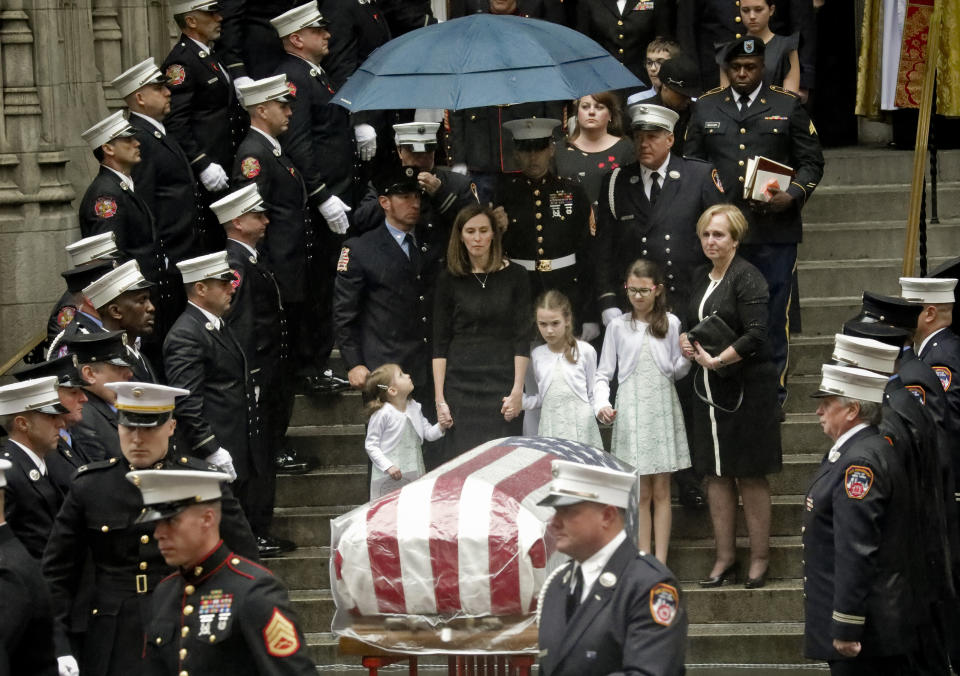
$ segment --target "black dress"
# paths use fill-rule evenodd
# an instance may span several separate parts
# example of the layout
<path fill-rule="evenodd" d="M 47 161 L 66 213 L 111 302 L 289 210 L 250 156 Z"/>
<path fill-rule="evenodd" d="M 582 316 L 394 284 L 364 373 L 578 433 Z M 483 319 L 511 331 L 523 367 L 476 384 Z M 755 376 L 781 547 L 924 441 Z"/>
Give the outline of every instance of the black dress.
<path fill-rule="evenodd" d="M 694 367 L 695 390 L 726 409 L 734 409 L 742 385 L 743 397 L 741 406 L 733 414 L 711 406 L 698 397 L 693 397 L 693 467 L 701 475 L 740 477 L 759 477 L 780 471 L 782 460 L 781 438 L 777 410 L 777 371 L 772 361 L 767 341 L 768 287 L 760 271 L 740 256 L 735 256 L 720 283 L 713 285 L 709 275 L 711 267 L 706 265 L 694 274 L 687 329 L 712 313 L 717 313 L 738 336 L 732 345 L 743 361 L 738 375 L 722 378 L 715 372 Z"/>
<path fill-rule="evenodd" d="M 598 202 L 603 176 L 619 166 L 630 164 L 636 161 L 634 145 L 629 138 L 623 137 L 604 151 L 588 152 L 579 149 L 572 141 L 567 141 L 564 147 L 556 153 L 557 176 L 581 182 L 592 205 Z"/>
<path fill-rule="evenodd" d="M 434 358 L 447 358 L 444 394 L 455 424 L 443 437 L 440 462 L 444 462 L 487 441 L 501 437 L 522 434 L 521 417 L 507 423 L 501 414 L 502 398 L 510 394 L 514 381 L 514 356 L 529 356 L 532 323 L 530 291 L 527 272 L 519 265 L 509 265 L 496 272 L 458 277 L 444 270 L 438 281 L 435 299 L 434 332 Z"/>

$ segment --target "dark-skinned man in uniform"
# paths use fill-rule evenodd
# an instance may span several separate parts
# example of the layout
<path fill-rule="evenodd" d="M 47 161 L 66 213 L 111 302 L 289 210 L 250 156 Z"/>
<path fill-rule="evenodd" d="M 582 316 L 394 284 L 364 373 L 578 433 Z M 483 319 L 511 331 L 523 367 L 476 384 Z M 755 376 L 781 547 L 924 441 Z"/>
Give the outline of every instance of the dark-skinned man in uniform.
<path fill-rule="evenodd" d="M 573 560 L 557 568 L 545 582 L 540 593 L 537 615 L 539 624 L 540 673 L 546 676 L 604 676 L 612 674 L 647 674 L 651 676 L 679 676 L 683 673 L 688 624 L 686 608 L 675 575 L 652 555 L 637 550 L 624 530 L 625 510 L 630 508 L 630 492 L 636 476 L 612 469 L 559 460 L 553 460 L 550 493 L 538 504 L 553 507 L 556 511 L 548 526 L 559 550 Z"/>
<path fill-rule="evenodd" d="M 763 273 L 770 291 L 768 328 L 773 360 L 779 372 L 778 396 L 781 404 L 785 401 L 789 346 L 789 316 L 798 243 L 802 240 L 802 209 L 822 177 L 824 162 L 816 129 L 795 94 L 763 82 L 764 44 L 759 38 L 747 36 L 733 43 L 726 53 L 724 65 L 731 87 L 710 90 L 698 100 L 689 124 L 684 149 L 687 156 L 706 160 L 715 165 L 731 202 L 740 208 L 748 219 L 749 229 L 746 239 L 739 247 L 739 253 Z M 768 202 L 746 199 L 743 194 L 747 160 L 760 156 L 790 166 L 795 174 L 786 190 L 770 186 Z"/>
<path fill-rule="evenodd" d="M 175 573 L 160 583 L 152 599 L 151 617 L 145 636 L 146 665 L 142 673 L 151 676 L 169 676 L 192 673 L 213 676 L 315 676 L 316 668 L 307 654 L 306 641 L 293 612 L 287 592 L 268 570 L 243 557 L 221 538 L 222 500 L 220 483 L 229 479 L 228 475 L 190 471 L 155 471 L 147 469 L 128 473 L 128 480 L 141 491 L 146 509 L 137 521 L 141 527 L 151 527 L 167 565 L 175 568 Z"/>
<path fill-rule="evenodd" d="M 57 647 L 58 658 L 76 657 L 82 676 L 143 673 L 143 637 L 150 615 L 150 598 L 159 582 L 171 572 L 163 561 L 151 528 L 136 522 L 144 507 L 140 492 L 125 478 L 129 471 L 138 469 L 210 471 L 213 466 L 188 456 L 171 456 L 169 449 L 176 422 L 172 417 L 175 398 L 185 396 L 189 391 L 147 383 L 111 383 L 116 395 L 122 457 L 88 464 L 78 471 L 43 557 L 43 572 L 51 587 L 58 624 L 66 626 L 77 597 L 85 593 L 80 565 L 92 554 L 94 589 L 90 599 L 89 626 L 76 656 L 73 648 L 61 642 Z M 257 551 L 252 533 L 232 492 L 223 486 L 224 538 L 232 548 L 254 558 Z"/>

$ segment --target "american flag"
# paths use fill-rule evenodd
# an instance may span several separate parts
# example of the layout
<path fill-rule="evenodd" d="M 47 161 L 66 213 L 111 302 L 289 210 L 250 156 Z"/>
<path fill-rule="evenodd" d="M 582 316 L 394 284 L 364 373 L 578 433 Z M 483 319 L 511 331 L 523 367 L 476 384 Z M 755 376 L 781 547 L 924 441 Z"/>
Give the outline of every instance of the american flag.
<path fill-rule="evenodd" d="M 490 616 L 523 614 L 533 612 L 553 546 L 544 535 L 552 510 L 535 504 L 548 493 L 552 460 L 559 459 L 629 471 L 629 467 L 604 451 L 571 441 L 540 437 L 510 437 L 494 440 L 465 453 L 394 492 L 343 515 L 332 522 L 331 582 L 338 611 L 366 616 L 394 614 L 440 616 Z M 334 629 L 342 623 L 335 617 Z"/>

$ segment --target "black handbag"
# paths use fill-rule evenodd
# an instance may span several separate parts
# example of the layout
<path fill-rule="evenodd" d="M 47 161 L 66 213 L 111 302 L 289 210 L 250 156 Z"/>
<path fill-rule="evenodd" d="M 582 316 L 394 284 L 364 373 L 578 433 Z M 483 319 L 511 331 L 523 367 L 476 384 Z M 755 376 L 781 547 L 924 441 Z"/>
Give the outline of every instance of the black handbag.
<path fill-rule="evenodd" d="M 720 354 L 736 340 L 738 336 L 721 317 L 714 312 L 706 317 L 686 333 L 690 343 L 699 343 L 700 347 L 712 357 Z M 742 367 L 742 361 L 726 365 L 714 370 L 719 378 L 729 378 L 739 374 Z"/>

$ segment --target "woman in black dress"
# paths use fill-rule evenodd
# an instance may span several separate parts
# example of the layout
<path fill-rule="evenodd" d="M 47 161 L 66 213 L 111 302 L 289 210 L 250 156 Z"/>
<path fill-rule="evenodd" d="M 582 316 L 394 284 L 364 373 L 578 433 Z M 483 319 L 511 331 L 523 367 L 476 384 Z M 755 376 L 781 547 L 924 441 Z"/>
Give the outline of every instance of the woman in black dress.
<path fill-rule="evenodd" d="M 714 530 L 716 559 L 709 577 L 699 582 L 704 587 L 720 586 L 736 577 L 735 543 L 737 491 L 742 499 L 750 543 L 750 564 L 745 587 L 754 589 L 764 586 L 767 574 L 771 504 L 767 474 L 780 472 L 782 458 L 777 395 L 777 376 L 767 343 L 768 287 L 762 275 L 753 265 L 735 254 L 747 228 L 747 221 L 737 206 L 721 204 L 708 208 L 698 220 L 697 231 L 705 255 L 713 263 L 694 274 L 689 311 L 689 328 L 713 313 L 719 316 L 737 337 L 732 344 L 713 356 L 681 334 L 680 340 L 683 353 L 702 367 L 693 374 L 696 396 L 693 401 L 693 465 L 697 473 L 706 477 L 708 502 Z"/>
<path fill-rule="evenodd" d="M 447 253 L 447 267 L 439 276 L 435 297 L 433 370 L 438 421 L 454 423 L 442 440 L 441 462 L 446 462 L 463 452 L 492 439 L 521 434 L 522 390 L 529 359 L 531 332 L 530 292 L 527 271 L 503 258 L 502 232 L 497 229 L 492 211 L 472 204 L 461 211 L 454 222 Z"/>

